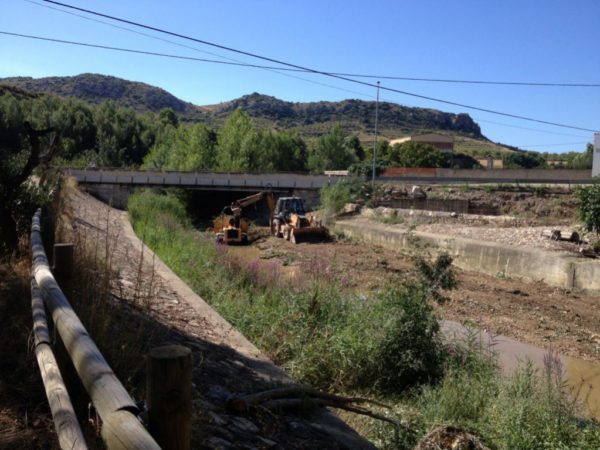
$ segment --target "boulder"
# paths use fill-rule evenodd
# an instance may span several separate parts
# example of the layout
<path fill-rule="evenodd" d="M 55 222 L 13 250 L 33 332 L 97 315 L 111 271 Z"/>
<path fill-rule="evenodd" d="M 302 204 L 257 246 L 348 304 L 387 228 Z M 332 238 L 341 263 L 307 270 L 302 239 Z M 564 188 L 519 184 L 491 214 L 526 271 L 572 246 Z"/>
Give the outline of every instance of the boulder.
<path fill-rule="evenodd" d="M 342 210 L 342 214 L 355 214 L 359 212 L 360 212 L 360 205 L 359 205 L 355 203 L 349 203 L 345 204 Z"/>
<path fill-rule="evenodd" d="M 427 198 L 427 194 L 424 192 L 420 186 L 414 185 L 411 189 L 410 196 L 415 199 L 423 199 Z"/>

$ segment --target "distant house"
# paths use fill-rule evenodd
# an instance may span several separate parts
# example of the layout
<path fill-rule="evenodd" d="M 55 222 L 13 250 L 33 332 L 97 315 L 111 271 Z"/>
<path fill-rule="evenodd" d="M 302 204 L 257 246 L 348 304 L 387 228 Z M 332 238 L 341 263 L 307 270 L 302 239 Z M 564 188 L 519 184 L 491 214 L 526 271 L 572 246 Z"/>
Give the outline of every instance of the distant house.
<path fill-rule="evenodd" d="M 391 140 L 389 143 L 390 145 L 399 144 L 410 141 L 419 143 L 424 144 L 428 144 L 436 148 L 442 152 L 447 153 L 453 152 L 454 146 L 454 137 L 452 136 L 440 135 L 442 134 L 428 133 L 430 134 L 413 135 Z"/>
<path fill-rule="evenodd" d="M 503 158 L 495 158 L 491 156 L 487 156 L 486 158 L 478 158 L 476 159 L 479 164 L 485 169 L 491 170 L 492 169 L 500 169 L 504 168 L 503 162 Z"/>

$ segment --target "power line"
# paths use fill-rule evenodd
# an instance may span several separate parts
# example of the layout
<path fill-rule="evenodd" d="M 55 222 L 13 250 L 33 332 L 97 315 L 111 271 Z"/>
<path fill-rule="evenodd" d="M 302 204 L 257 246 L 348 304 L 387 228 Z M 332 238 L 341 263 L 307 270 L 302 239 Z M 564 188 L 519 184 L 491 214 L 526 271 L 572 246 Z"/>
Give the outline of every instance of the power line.
<path fill-rule="evenodd" d="M 535 128 L 524 127 L 516 125 L 486 120 L 476 117 L 472 117 L 478 124 L 479 122 L 493 124 L 506 127 L 526 130 L 544 133 L 556 135 L 560 135 L 565 136 L 581 138 L 585 139 L 589 136 L 576 135 L 574 134 L 555 132 L 556 131 L 543 130 Z"/>
<path fill-rule="evenodd" d="M 230 65 L 255 68 L 261 69 L 287 77 L 305 81 L 309 83 L 326 87 L 368 98 L 375 99 L 375 96 L 352 90 L 288 74 L 280 71 L 307 72 L 297 69 L 287 68 L 250 64 L 240 60 L 228 57 L 212 52 L 202 50 L 192 46 L 138 31 L 133 29 L 121 26 L 104 21 L 50 6 L 31 0 L 23 0 L 27 2 L 42 7 L 80 18 L 85 20 L 94 22 L 139 35 L 156 40 L 217 57 L 235 63 Z M 95 45 L 99 48 L 129 52 L 134 53 L 144 53 L 144 51 L 140 51 L 129 49 L 112 48 L 99 45 Z M 227 64 L 227 62 L 204 59 L 197 59 L 197 61 L 219 64 Z M 185 57 L 149 52 L 145 52 L 148 54 L 176 58 L 180 59 Z M 86 45 L 86 44 L 70 41 L 64 41 L 61 43 L 70 43 L 74 45 Z"/>
<path fill-rule="evenodd" d="M 385 75 L 373 75 L 349 73 L 331 72 L 327 72 L 334 75 L 347 76 L 358 78 L 364 78 L 383 79 L 409 81 L 444 83 L 465 84 L 492 85 L 526 86 L 553 87 L 600 87 L 600 84 L 592 83 L 567 83 L 545 82 L 498 81 L 484 80 L 445 79 L 431 78 L 406 77 Z"/>
<path fill-rule="evenodd" d="M 581 141 L 579 142 L 560 143 L 550 144 L 530 144 L 520 145 L 517 147 L 523 148 L 528 147 L 532 148 L 537 147 L 550 147 L 561 146 L 572 145 L 587 144 L 587 141 Z"/>
<path fill-rule="evenodd" d="M 279 73 L 280 68 L 237 62 L 223 61 L 179 55 L 170 54 L 118 47 L 74 41 L 10 32 L 0 30 L 0 34 L 43 41 L 93 48 L 130 53 L 192 61 L 243 67 L 264 69 L 272 71 L 281 75 L 305 81 L 311 83 L 370 98 L 375 98 L 375 97 L 356 91 L 331 85 L 313 80 L 309 80 L 304 78 L 284 73 Z"/>
<path fill-rule="evenodd" d="M 241 54 L 273 63 L 306 71 L 321 75 L 371 87 L 378 87 L 375 84 L 338 75 L 310 68 L 253 53 L 181 34 L 109 15 L 86 9 L 51 0 L 44 0 L 44 2 L 55 4 L 60 6 L 98 16 L 165 34 L 236 53 Z M 597 130 L 533 118 L 516 114 L 508 113 L 437 98 L 383 86 L 380 86 L 380 89 L 400 94 L 436 102 L 503 116 L 560 127 L 592 132 L 596 132 Z"/>
<path fill-rule="evenodd" d="M 411 81 L 464 84 L 497 85 L 531 86 L 554 87 L 600 87 L 600 83 L 568 83 L 546 82 L 506 81 L 478 80 L 444 79 L 446 78 L 424 78 L 400 76 L 363 74 L 328 71 L 326 72 L 333 75 L 346 76 L 357 78 L 386 79 L 390 80 Z M 241 61 L 233 59 L 211 52 L 177 42 L 134 30 L 129 28 L 123 27 L 103 21 L 40 3 L 33 0 L 23 0 L 32 4 L 77 17 L 82 19 L 99 23 L 115 28 L 123 30 L 160 41 L 197 51 L 231 61 L 237 62 L 243 64 Z M 261 66 L 248 64 L 249 67 L 300 72 L 311 72 L 306 70 L 301 69 Z"/>

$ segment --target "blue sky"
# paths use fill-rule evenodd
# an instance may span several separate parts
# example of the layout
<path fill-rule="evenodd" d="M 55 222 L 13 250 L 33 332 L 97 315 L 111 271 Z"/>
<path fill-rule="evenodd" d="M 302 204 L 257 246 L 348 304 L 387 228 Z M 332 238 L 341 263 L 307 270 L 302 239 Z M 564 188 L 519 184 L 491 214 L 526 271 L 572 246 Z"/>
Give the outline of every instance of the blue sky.
<path fill-rule="evenodd" d="M 413 77 L 512 81 L 600 83 L 600 0 L 501 0 L 418 0 L 376 1 L 340 0 L 320 1 L 244 0 L 216 1 L 64 0 L 68 3 L 320 70 Z M 82 48 L 0 35 L 0 77 L 74 75 L 87 72 L 108 74 L 162 87 L 180 98 L 200 105 L 224 102 L 255 91 L 291 101 L 341 100 L 347 98 L 373 99 L 376 89 L 310 74 L 284 75 L 266 70 L 231 67 Z M 600 88 L 486 86 L 382 80 L 384 86 L 480 107 L 596 130 L 600 129 Z M 1 0 L 0 30 L 159 52 L 217 59 L 227 58 L 261 64 L 252 58 L 146 31 L 146 33 L 193 47 L 185 48 L 38 5 L 26 0 Z M 592 142 L 592 133 L 523 121 L 382 91 L 381 99 L 402 104 L 470 114 L 481 125 L 483 133 L 494 141 L 545 151 L 583 150 L 586 142 Z"/>

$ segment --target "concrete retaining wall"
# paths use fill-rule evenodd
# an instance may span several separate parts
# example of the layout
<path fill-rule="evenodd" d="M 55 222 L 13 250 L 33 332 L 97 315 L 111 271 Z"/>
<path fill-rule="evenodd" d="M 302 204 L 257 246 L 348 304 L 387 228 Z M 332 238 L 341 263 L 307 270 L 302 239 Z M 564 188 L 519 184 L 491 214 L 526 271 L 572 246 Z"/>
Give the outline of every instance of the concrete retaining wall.
<path fill-rule="evenodd" d="M 448 169 L 438 168 L 435 175 L 440 178 L 488 178 L 512 180 L 526 180 L 530 179 L 539 180 L 547 180 L 548 182 L 563 181 L 589 180 L 591 177 L 591 170 L 555 169 L 494 169 L 488 170 L 482 169 L 478 170 L 468 169 Z"/>
<path fill-rule="evenodd" d="M 495 276 L 500 275 L 534 281 L 542 281 L 550 285 L 569 289 L 578 288 L 593 291 L 600 291 L 600 262 L 593 260 L 585 260 L 567 254 L 468 239 L 421 232 L 410 232 L 406 229 L 384 225 L 365 219 L 350 219 L 336 222 L 335 228 L 346 235 L 389 248 L 398 250 L 414 248 L 418 245 L 426 245 L 437 251 L 445 251 L 453 257 L 455 266 L 463 269 L 476 271 Z"/>

